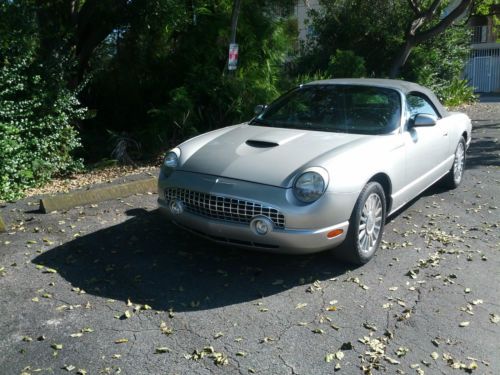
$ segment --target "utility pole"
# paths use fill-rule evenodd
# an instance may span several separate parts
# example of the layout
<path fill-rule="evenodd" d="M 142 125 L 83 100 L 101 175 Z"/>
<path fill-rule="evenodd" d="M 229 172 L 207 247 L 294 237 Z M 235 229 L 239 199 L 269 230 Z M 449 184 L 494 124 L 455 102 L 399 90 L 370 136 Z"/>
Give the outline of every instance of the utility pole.
<path fill-rule="evenodd" d="M 240 11 L 241 5 L 241 0 L 234 0 L 233 5 L 231 20 L 231 29 L 229 50 L 228 69 L 230 72 L 234 72 L 236 70 L 238 61 L 238 44 L 236 44 L 236 38 L 238 19 Z"/>

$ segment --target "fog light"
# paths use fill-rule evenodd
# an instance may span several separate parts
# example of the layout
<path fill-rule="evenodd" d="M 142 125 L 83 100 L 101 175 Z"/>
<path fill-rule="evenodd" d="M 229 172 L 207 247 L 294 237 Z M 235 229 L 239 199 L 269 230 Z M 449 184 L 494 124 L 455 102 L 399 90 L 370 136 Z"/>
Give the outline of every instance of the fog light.
<path fill-rule="evenodd" d="M 184 209 L 183 206 L 182 202 L 178 200 L 173 200 L 169 202 L 169 207 L 172 214 L 177 215 L 182 214 Z"/>
<path fill-rule="evenodd" d="M 250 224 L 251 227 L 256 234 L 261 235 L 265 235 L 272 231 L 273 227 L 273 222 L 268 218 L 264 216 L 260 216 L 253 218 Z"/>

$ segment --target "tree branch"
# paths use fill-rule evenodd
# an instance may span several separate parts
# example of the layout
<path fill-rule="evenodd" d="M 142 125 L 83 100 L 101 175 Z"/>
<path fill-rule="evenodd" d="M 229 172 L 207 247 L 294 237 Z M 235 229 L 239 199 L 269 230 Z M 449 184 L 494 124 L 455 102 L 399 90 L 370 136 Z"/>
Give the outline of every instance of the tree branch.
<path fill-rule="evenodd" d="M 419 6 L 416 2 L 415 0 L 408 0 L 410 7 L 417 16 L 421 14 L 421 10 Z"/>
<path fill-rule="evenodd" d="M 467 10 L 474 0 L 462 0 L 459 5 L 436 25 L 433 27 L 427 30 L 415 35 L 416 42 L 417 44 L 421 42 L 429 39 L 439 34 L 445 30 L 449 26 L 460 16 Z"/>

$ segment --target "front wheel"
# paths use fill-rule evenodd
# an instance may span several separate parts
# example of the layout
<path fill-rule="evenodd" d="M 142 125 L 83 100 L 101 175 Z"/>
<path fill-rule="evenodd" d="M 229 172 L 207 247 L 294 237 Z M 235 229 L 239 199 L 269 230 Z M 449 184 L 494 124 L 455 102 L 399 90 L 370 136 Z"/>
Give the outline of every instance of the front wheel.
<path fill-rule="evenodd" d="M 381 185 L 376 182 L 369 182 L 362 190 L 355 204 L 349 223 L 349 229 L 345 240 L 341 247 L 335 251 L 341 259 L 350 263 L 362 265 L 372 259 L 380 243 L 382 237 L 386 215 L 386 200 L 384 191 Z"/>
<path fill-rule="evenodd" d="M 458 187 L 462 181 L 465 167 L 466 153 L 465 139 L 461 137 L 456 148 L 454 162 L 450 170 L 443 180 L 446 186 L 451 189 L 454 189 Z"/>

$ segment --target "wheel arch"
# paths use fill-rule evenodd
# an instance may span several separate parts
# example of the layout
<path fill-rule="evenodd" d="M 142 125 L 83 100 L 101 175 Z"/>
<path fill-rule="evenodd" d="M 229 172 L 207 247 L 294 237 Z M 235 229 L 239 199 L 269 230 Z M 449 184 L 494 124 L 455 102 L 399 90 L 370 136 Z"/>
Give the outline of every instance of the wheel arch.
<path fill-rule="evenodd" d="M 392 191 L 392 184 L 390 179 L 388 175 L 384 173 L 380 172 L 371 177 L 368 181 L 369 182 L 375 182 L 379 183 L 382 187 L 383 188 L 386 200 L 386 211 L 387 213 L 391 212 L 392 204 L 392 197 L 391 199 Z"/>
<path fill-rule="evenodd" d="M 462 136 L 464 139 L 466 144 L 467 144 L 469 136 L 468 132 L 467 131 L 463 131 Z"/>

